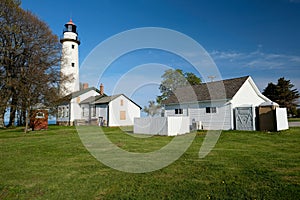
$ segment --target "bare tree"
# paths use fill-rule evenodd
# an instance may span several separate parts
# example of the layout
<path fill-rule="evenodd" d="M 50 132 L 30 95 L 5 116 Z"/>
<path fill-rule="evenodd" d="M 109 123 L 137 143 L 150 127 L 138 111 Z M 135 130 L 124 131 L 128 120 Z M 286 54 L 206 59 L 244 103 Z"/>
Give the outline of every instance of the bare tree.
<path fill-rule="evenodd" d="M 10 118 L 9 125 L 13 125 L 17 111 L 21 121 L 25 122 L 26 127 L 24 131 L 27 131 L 27 126 L 30 116 L 30 110 L 36 103 L 42 103 L 49 107 L 55 107 L 59 100 L 58 86 L 60 82 L 69 81 L 70 77 L 61 75 L 59 65 L 60 61 L 61 46 L 56 35 L 53 35 L 48 26 L 29 11 L 25 11 L 19 7 L 19 2 L 12 0 L 5 0 L 0 3 L 0 22 L 2 26 L 0 33 L 0 58 L 1 62 L 0 69 L 1 74 L 0 91 L 1 94 L 0 117 L 4 115 L 6 107 L 10 107 Z"/>
<path fill-rule="evenodd" d="M 0 2 L 0 49 L 1 87 L 1 96 L 0 117 L 3 119 L 7 106 L 10 106 L 11 110 L 11 117 L 15 110 L 15 106 L 12 106 L 16 100 L 16 94 L 17 74 L 16 70 L 19 68 L 15 67 L 20 58 L 21 51 L 22 47 L 20 39 L 16 36 L 20 33 L 20 23 L 18 19 L 22 18 L 20 15 L 19 8 L 20 2 L 9 0 L 4 0 Z"/>

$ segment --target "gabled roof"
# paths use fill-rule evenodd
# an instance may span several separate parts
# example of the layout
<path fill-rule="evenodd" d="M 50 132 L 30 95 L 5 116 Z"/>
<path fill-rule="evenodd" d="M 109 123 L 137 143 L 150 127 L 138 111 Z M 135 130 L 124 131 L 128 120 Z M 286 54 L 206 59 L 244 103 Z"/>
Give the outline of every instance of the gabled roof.
<path fill-rule="evenodd" d="M 79 91 L 74 92 L 68 95 L 69 96 L 72 98 L 77 97 L 83 94 L 92 90 L 96 91 L 96 92 L 100 93 L 100 92 L 97 88 L 93 87 L 88 87 L 90 88 L 83 89 Z"/>
<path fill-rule="evenodd" d="M 212 82 L 180 88 L 176 89 L 174 93 L 167 99 L 161 103 L 167 105 L 170 104 L 182 103 L 197 102 L 204 101 L 219 100 L 232 99 L 234 96 L 242 86 L 249 77 L 250 76 L 246 76 L 244 77 L 236 78 L 219 81 Z"/>
<path fill-rule="evenodd" d="M 116 94 L 118 95 L 106 96 L 101 98 L 95 101 L 94 104 L 107 104 L 118 97 L 122 95 L 123 94 Z"/>
<path fill-rule="evenodd" d="M 69 104 L 69 103 L 71 99 L 79 96 L 83 94 L 92 90 L 96 91 L 96 92 L 100 93 L 100 92 L 97 88 L 93 87 L 88 87 L 90 88 L 82 89 L 82 90 L 71 93 L 61 98 L 62 99 L 61 104 Z"/>
<path fill-rule="evenodd" d="M 125 97 L 140 108 L 141 110 L 141 107 L 125 95 L 123 94 L 119 94 L 115 95 L 109 96 L 104 95 L 100 96 L 102 95 L 93 96 L 86 99 L 79 103 L 82 104 L 89 104 L 94 105 L 99 104 L 97 105 L 102 104 L 107 104 L 120 96 L 124 96 Z"/>
<path fill-rule="evenodd" d="M 99 99 L 106 96 L 105 94 L 103 95 L 101 95 L 91 96 L 86 99 L 84 99 L 84 100 L 79 103 L 81 104 L 89 104 L 93 103 Z"/>

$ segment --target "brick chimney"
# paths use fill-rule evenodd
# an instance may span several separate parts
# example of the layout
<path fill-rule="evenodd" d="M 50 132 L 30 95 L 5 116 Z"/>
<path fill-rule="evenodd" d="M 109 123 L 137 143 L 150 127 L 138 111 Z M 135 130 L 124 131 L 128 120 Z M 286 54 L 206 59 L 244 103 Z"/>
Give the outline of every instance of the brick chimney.
<path fill-rule="evenodd" d="M 87 89 L 89 87 L 88 83 L 83 83 L 83 89 Z"/>
<path fill-rule="evenodd" d="M 104 93 L 104 87 L 102 83 L 101 82 L 100 89 L 100 95 L 103 95 Z"/>

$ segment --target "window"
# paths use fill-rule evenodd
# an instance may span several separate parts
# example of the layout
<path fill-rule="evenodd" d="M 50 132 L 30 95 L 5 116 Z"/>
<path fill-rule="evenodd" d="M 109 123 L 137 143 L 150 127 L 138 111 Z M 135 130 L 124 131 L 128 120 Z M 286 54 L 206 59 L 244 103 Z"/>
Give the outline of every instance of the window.
<path fill-rule="evenodd" d="M 216 113 L 216 107 L 206 107 L 206 113 Z"/>
<path fill-rule="evenodd" d="M 73 68 L 75 65 L 75 63 L 70 64 L 72 65 Z"/>
<path fill-rule="evenodd" d="M 72 30 L 72 25 L 68 25 L 68 31 L 71 32 Z"/>
<path fill-rule="evenodd" d="M 120 106 L 123 106 L 124 104 L 124 102 L 122 98 L 120 101 Z"/>
<path fill-rule="evenodd" d="M 96 108 L 95 107 L 91 107 L 92 118 L 93 117 L 97 116 L 96 115 Z"/>
<path fill-rule="evenodd" d="M 83 106 L 82 111 L 82 115 L 84 118 L 85 114 L 85 108 Z"/>
<path fill-rule="evenodd" d="M 120 120 L 126 120 L 126 111 L 120 111 Z"/>
<path fill-rule="evenodd" d="M 66 117 L 65 116 L 65 107 L 63 107 L 62 112 L 62 118 Z"/>
<path fill-rule="evenodd" d="M 72 49 L 76 48 L 75 47 L 75 45 L 72 45 Z"/>
<path fill-rule="evenodd" d="M 62 118 L 63 116 L 63 111 L 61 107 L 59 107 L 58 110 L 58 118 Z"/>
<path fill-rule="evenodd" d="M 175 109 L 175 114 L 183 114 L 183 109 Z"/>
<path fill-rule="evenodd" d="M 45 116 L 43 112 L 37 112 L 36 114 L 36 118 L 45 118 Z"/>

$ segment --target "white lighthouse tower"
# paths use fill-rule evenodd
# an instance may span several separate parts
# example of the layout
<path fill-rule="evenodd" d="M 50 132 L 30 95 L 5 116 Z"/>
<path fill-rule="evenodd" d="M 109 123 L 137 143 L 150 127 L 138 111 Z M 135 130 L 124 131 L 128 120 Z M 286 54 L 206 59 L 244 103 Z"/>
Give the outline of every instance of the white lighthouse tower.
<path fill-rule="evenodd" d="M 77 26 L 73 23 L 71 19 L 69 19 L 71 20 L 64 25 L 65 27 L 63 33 L 63 37 L 59 40 L 62 44 L 62 54 L 61 69 L 61 73 L 65 75 L 70 77 L 70 80 L 62 82 L 60 86 L 60 93 L 63 97 L 64 96 L 73 92 L 78 91 L 79 91 L 80 87 L 79 82 L 79 52 L 78 47 L 80 44 L 80 42 L 78 38 L 77 29 L 76 31 Z"/>

